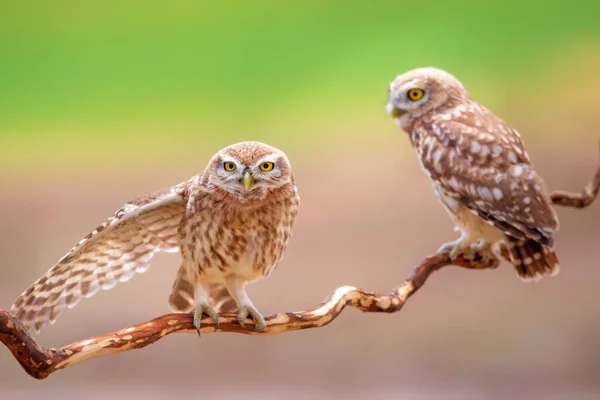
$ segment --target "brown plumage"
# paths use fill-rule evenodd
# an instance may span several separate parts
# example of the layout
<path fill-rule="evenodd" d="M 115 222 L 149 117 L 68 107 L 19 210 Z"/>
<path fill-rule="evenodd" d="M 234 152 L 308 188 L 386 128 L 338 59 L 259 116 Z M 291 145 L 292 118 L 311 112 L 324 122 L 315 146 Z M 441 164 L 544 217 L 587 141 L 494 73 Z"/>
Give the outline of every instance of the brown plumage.
<path fill-rule="evenodd" d="M 146 272 L 155 251 L 182 252 L 182 263 L 172 288 L 169 303 L 173 311 L 188 312 L 195 308 L 194 322 L 198 330 L 202 313 L 207 314 L 218 323 L 217 310 L 228 312 L 239 310 L 238 319 L 242 325 L 248 315 L 254 319 L 256 329 L 264 329 L 264 319 L 246 295 L 245 287 L 247 283 L 268 277 L 280 262 L 287 246 L 299 206 L 299 198 L 290 164 L 284 153 L 268 145 L 256 142 L 241 142 L 225 148 L 213 156 L 203 173 L 175 186 L 132 200 L 82 240 L 52 268 L 29 288 L 22 293 L 13 306 L 13 311 L 27 327 L 38 331 L 49 322 L 54 322 L 61 312 L 78 304 L 82 298 L 91 296 L 101 289 L 111 289 L 116 283 L 127 281 L 137 272 Z"/>
<path fill-rule="evenodd" d="M 446 72 L 435 68 L 419 68 L 399 76 L 390 84 L 390 96 L 387 109 L 399 127 L 408 133 L 425 172 L 431 180 L 434 191 L 462 233 L 459 239 L 443 246 L 455 257 L 460 254 L 470 256 L 482 249 L 485 256 L 495 258 L 500 246 L 506 245 L 519 277 L 526 281 L 536 280 L 545 275 L 553 275 L 559 272 L 558 260 L 553 247 L 553 235 L 560 225 L 551 204 L 544 182 L 536 173 L 519 134 L 506 123 L 472 98 L 458 80 Z"/>

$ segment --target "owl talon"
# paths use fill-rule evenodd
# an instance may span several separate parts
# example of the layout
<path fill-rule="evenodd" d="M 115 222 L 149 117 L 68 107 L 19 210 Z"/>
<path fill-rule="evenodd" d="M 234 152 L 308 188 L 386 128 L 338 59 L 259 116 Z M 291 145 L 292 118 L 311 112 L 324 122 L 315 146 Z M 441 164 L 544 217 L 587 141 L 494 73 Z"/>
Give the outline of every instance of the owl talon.
<path fill-rule="evenodd" d="M 498 266 L 500 261 L 499 259 L 488 242 L 482 240 L 472 243 L 460 239 L 456 241 L 447 243 L 440 247 L 439 252 L 446 252 L 450 250 L 449 257 L 453 263 L 460 257 L 467 261 L 478 261 L 490 268 L 494 268 Z"/>
<path fill-rule="evenodd" d="M 476 242 L 471 245 L 471 249 L 480 259 L 479 261 L 484 264 L 490 268 L 495 268 L 500 264 L 500 260 L 494 251 L 491 244 L 483 240 L 479 240 L 481 241 Z"/>
<path fill-rule="evenodd" d="M 208 304 L 203 302 L 204 303 L 199 303 L 196 307 L 194 311 L 193 320 L 193 324 L 196 329 L 199 336 L 201 336 L 200 328 L 202 316 L 207 315 L 214 323 L 217 329 L 219 325 L 219 316 L 215 309 Z"/>
<path fill-rule="evenodd" d="M 249 316 L 254 320 L 255 324 L 254 329 L 259 332 L 264 330 L 266 326 L 265 320 L 261 313 L 255 308 L 249 305 L 245 305 L 240 307 L 240 311 L 237 317 L 237 321 L 242 327 L 246 327 L 245 323 L 245 319 Z"/>
<path fill-rule="evenodd" d="M 475 259 L 476 255 L 471 246 L 465 246 L 459 245 L 461 246 L 457 246 L 451 251 L 450 256 L 453 261 L 457 259 L 461 256 L 466 260 L 471 261 Z"/>
<path fill-rule="evenodd" d="M 456 261 L 461 256 L 466 260 L 472 260 L 475 258 L 475 254 L 472 249 L 470 244 L 465 241 L 461 237 L 457 240 L 452 242 L 444 243 L 438 250 L 438 252 L 445 252 L 450 251 L 449 256 L 452 262 Z"/>

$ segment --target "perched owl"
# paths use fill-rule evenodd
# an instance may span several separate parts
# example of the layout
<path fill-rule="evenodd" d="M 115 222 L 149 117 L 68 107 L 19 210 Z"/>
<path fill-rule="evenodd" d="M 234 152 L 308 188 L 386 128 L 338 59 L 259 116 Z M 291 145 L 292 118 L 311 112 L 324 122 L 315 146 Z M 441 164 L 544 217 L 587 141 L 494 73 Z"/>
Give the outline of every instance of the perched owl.
<path fill-rule="evenodd" d="M 536 173 L 519 134 L 506 123 L 473 99 L 458 80 L 447 72 L 433 68 L 422 68 L 410 71 L 397 77 L 390 85 L 387 111 L 401 129 L 408 133 L 425 173 L 430 177 L 434 191 L 461 233 L 459 240 L 443 245 L 453 259 L 460 255 L 470 258 L 476 253 L 489 257 L 488 261 L 498 262 L 497 254 L 503 246 L 507 248 L 518 275 L 523 281 L 535 281 L 545 275 L 556 275 L 559 270 L 558 260 L 553 245 L 553 235 L 560 225 L 553 209 L 544 182 Z"/>
<path fill-rule="evenodd" d="M 202 314 L 206 314 L 218 325 L 218 316 L 215 306 L 222 305 L 221 311 L 239 309 L 238 320 L 242 326 L 247 315 L 253 318 L 257 331 L 265 328 L 265 320 L 246 294 L 246 284 L 269 276 L 281 260 L 288 243 L 299 206 L 299 198 L 290 164 L 284 153 L 268 145 L 256 142 L 241 142 L 223 149 L 212 157 L 204 172 L 176 186 L 135 199 L 126 204 L 113 216 L 83 239 L 49 271 L 21 294 L 13 306 L 13 312 L 28 327 L 38 331 L 48 322 L 54 322 L 61 312 L 78 304 L 82 298 L 92 296 L 100 289 L 111 289 L 116 283 L 129 280 L 135 273 L 147 271 L 154 253 L 161 251 L 182 253 L 182 261 L 169 300 L 171 310 L 178 312 L 188 312 L 194 309 L 194 325 L 199 331 Z"/>

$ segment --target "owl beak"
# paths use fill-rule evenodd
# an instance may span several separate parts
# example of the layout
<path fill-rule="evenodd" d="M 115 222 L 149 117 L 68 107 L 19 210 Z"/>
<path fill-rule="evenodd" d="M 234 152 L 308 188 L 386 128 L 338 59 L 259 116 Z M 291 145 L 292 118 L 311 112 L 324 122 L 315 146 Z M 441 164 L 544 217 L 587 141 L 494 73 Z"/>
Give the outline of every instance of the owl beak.
<path fill-rule="evenodd" d="M 388 103 L 386 106 L 386 110 L 391 117 L 393 118 L 397 118 L 401 116 L 405 113 L 405 111 L 398 108 L 393 105 L 392 102 L 388 102 Z"/>
<path fill-rule="evenodd" d="M 243 176 L 242 181 L 243 185 L 246 190 L 248 190 L 250 186 L 254 183 L 254 180 L 252 176 L 249 171 L 246 171 Z"/>

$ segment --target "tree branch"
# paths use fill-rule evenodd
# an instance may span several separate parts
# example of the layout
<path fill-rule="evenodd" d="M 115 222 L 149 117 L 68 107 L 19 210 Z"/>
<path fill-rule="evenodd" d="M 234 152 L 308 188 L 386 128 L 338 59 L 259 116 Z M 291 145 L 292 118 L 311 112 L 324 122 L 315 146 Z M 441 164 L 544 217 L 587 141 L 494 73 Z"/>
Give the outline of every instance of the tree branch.
<path fill-rule="evenodd" d="M 82 340 L 57 349 L 40 347 L 21 322 L 9 312 L 0 309 L 0 340 L 11 352 L 28 374 L 37 379 L 44 379 L 54 372 L 92 358 L 145 347 L 172 333 L 195 332 L 191 314 L 167 314 L 154 319 L 119 331 Z M 304 329 L 323 327 L 331 323 L 347 305 L 364 312 L 378 312 L 393 313 L 401 310 L 409 297 L 422 287 L 433 272 L 450 265 L 471 269 L 482 269 L 493 268 L 497 265 L 485 265 L 481 259 L 471 260 L 460 259 L 452 263 L 447 252 L 439 252 L 422 261 L 402 284 L 393 289 L 391 293 L 387 295 L 373 293 L 351 286 L 343 286 L 336 289 L 315 309 L 298 312 L 280 313 L 266 318 L 266 329 L 261 332 L 252 331 L 253 321 L 247 320 L 248 329 L 238 325 L 235 314 L 221 314 L 218 330 L 209 318 L 205 318 L 202 322 L 201 333 L 224 332 L 231 332 L 255 335 L 271 335 Z M 581 193 L 571 193 L 560 191 L 551 193 L 553 204 L 575 208 L 584 208 L 594 201 L 600 188 L 600 164 L 593 178 Z"/>
<path fill-rule="evenodd" d="M 600 165 L 596 170 L 594 176 L 584 188 L 581 193 L 578 194 L 561 191 L 555 191 L 550 194 L 553 204 L 568 207 L 576 208 L 580 209 L 589 206 L 596 198 L 600 189 Z"/>

